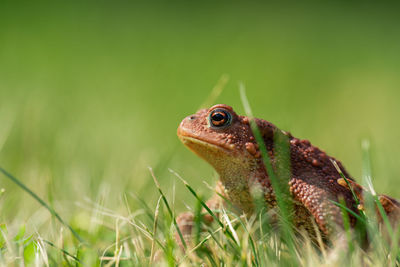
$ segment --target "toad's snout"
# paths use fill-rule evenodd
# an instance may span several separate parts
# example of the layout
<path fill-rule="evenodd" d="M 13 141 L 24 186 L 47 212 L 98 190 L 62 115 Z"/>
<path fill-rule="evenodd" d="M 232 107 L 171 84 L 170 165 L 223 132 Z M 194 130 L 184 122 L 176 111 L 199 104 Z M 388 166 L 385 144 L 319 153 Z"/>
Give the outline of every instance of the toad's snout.
<path fill-rule="evenodd" d="M 193 131 L 190 129 L 193 128 L 193 124 L 196 118 L 196 115 L 191 115 L 186 117 L 181 121 L 181 122 L 178 127 L 177 132 L 178 137 L 182 137 L 186 136 Z"/>

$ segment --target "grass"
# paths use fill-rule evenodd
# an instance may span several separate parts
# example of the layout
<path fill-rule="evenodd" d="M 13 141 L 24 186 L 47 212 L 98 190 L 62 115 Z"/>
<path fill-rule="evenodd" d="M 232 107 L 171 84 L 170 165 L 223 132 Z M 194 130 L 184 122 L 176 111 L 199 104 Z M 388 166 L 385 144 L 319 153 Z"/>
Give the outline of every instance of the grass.
<path fill-rule="evenodd" d="M 360 243 L 354 241 L 353 232 L 348 228 L 346 237 L 351 249 L 341 241 L 326 249 L 324 253 L 315 246 L 308 237 L 298 238 L 292 234 L 290 244 L 286 235 L 280 235 L 278 230 L 266 227 L 263 223 L 267 222 L 266 218 L 270 215 L 264 210 L 249 218 L 232 213 L 228 210 L 222 210 L 223 216 L 217 219 L 218 223 L 211 226 L 198 225 L 207 230 L 199 234 L 198 243 L 189 244 L 185 254 L 180 248 L 173 236 L 176 231 L 175 215 L 172 211 L 171 202 L 159 187 L 160 197 L 155 208 L 150 208 L 138 199 L 137 205 L 142 208 L 127 216 L 116 214 L 94 203 L 93 211 L 105 218 L 111 219 L 115 224 L 109 224 L 104 221 L 95 220 L 97 231 L 91 237 L 89 233 L 84 234 L 85 238 L 94 239 L 99 243 L 103 241 L 100 233 L 102 229 L 114 232 L 115 240 L 109 243 L 104 251 L 98 250 L 98 244 L 94 244 L 82 243 L 73 238 L 73 232 L 61 231 L 56 239 L 51 241 L 43 239 L 39 233 L 27 236 L 22 225 L 17 235 L 11 237 L 4 224 L 1 228 L 1 263 L 6 264 L 26 264 L 55 265 L 61 263 L 67 266 L 93 265 L 102 264 L 106 266 L 114 265 L 123 266 L 140 266 L 164 264 L 170 266 L 200 265 L 205 264 L 212 266 L 230 266 L 234 265 L 255 266 L 268 266 L 272 265 L 281 266 L 307 266 L 319 264 L 327 266 L 349 265 L 384 266 L 396 266 L 397 262 L 398 249 L 397 244 L 398 233 L 387 240 L 379 233 L 377 228 L 369 228 L 375 232 L 370 233 L 373 241 L 367 250 L 363 249 Z M 196 200 L 205 208 L 205 204 L 192 187 L 186 182 L 182 180 L 187 188 Z M 216 216 L 211 210 L 207 210 L 212 216 Z M 370 226 L 370 218 L 367 218 Z M 200 220 L 195 221 L 200 224 Z"/>

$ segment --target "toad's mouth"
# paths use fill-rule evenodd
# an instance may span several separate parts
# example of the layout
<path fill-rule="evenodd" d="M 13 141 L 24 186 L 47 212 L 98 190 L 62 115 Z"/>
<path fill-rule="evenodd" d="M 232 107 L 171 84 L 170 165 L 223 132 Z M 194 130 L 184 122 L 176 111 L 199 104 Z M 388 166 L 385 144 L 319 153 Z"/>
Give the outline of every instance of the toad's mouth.
<path fill-rule="evenodd" d="M 195 152 L 199 153 L 200 152 L 208 152 L 206 151 L 212 152 L 216 152 L 218 151 L 224 153 L 232 153 L 232 149 L 229 149 L 218 144 L 191 136 L 183 135 L 179 135 L 179 137 L 183 144 Z"/>
<path fill-rule="evenodd" d="M 207 148 L 211 151 L 218 151 L 226 153 L 230 153 L 230 154 L 234 152 L 236 148 L 234 144 L 228 144 L 224 142 L 221 142 L 221 139 L 213 138 L 206 134 L 201 131 L 194 131 L 193 129 L 185 127 L 185 119 L 177 129 L 177 134 L 180 139 L 183 143 L 192 150 L 200 149 L 203 150 Z"/>

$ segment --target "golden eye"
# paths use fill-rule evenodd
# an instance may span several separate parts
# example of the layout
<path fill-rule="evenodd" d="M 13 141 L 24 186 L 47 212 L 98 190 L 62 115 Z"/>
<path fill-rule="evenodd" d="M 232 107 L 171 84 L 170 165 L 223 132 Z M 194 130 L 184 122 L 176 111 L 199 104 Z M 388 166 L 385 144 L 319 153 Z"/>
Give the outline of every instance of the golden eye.
<path fill-rule="evenodd" d="M 210 125 L 213 127 L 219 128 L 223 128 L 229 126 L 231 122 L 231 117 L 230 113 L 223 109 L 215 109 L 210 113 L 209 118 Z"/>

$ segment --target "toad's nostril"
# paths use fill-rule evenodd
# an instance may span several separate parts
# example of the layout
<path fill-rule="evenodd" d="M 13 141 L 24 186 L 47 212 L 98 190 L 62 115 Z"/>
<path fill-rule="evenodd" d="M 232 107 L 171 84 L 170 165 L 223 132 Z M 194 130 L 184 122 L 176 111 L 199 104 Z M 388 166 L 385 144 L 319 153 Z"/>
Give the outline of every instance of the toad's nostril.
<path fill-rule="evenodd" d="M 189 117 L 189 120 L 194 120 L 196 117 L 193 115 Z"/>

